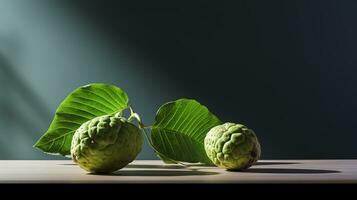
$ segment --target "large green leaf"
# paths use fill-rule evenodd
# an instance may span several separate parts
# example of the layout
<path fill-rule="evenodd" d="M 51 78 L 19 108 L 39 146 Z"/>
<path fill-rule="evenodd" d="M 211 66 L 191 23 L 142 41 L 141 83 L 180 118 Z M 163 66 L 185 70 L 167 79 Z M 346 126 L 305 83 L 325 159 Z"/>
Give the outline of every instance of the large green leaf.
<path fill-rule="evenodd" d="M 55 154 L 68 155 L 70 154 L 70 150 L 72 137 L 76 129 L 78 129 L 81 124 L 98 116 L 109 114 L 117 113 L 128 107 L 128 97 L 126 93 L 116 86 L 105 84 L 90 84 L 76 89 L 68 96 L 64 100 L 57 109 L 53 120 L 48 130 L 37 142 L 34 146 L 35 147 L 40 149 L 47 153 Z"/>
<path fill-rule="evenodd" d="M 180 99 L 175 101 L 167 103 L 160 107 L 156 115 L 155 122 L 153 125 L 151 134 L 152 142 L 156 150 L 166 157 L 176 161 L 195 163 L 202 163 L 211 164 L 211 162 L 207 156 L 204 147 L 204 139 L 208 131 L 215 126 L 221 124 L 221 121 L 204 106 L 194 100 L 186 99 Z"/>

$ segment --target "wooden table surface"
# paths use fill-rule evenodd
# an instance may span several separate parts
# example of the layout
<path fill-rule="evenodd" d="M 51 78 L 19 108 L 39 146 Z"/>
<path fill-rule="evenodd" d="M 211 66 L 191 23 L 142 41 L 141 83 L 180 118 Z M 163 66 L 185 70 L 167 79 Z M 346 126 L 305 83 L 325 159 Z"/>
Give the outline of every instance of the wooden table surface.
<path fill-rule="evenodd" d="M 357 183 L 357 160 L 263 160 L 244 172 L 236 172 L 228 171 L 214 167 L 197 166 L 193 166 L 186 168 L 179 165 L 166 165 L 158 160 L 137 160 L 130 164 L 126 167 L 110 175 L 97 175 L 89 174 L 77 166 L 70 160 L 2 160 L 0 163 L 0 183 Z"/>

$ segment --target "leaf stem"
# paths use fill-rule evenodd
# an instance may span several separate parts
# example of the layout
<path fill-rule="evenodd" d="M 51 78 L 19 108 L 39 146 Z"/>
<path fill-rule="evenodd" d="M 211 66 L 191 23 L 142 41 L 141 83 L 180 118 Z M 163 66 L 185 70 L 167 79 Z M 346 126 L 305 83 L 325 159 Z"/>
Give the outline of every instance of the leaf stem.
<path fill-rule="evenodd" d="M 128 119 L 128 121 L 132 122 L 135 118 L 138 122 L 139 124 L 139 126 L 143 126 L 142 121 L 139 115 L 137 114 L 139 113 L 134 112 L 133 108 L 131 108 L 133 107 L 129 105 L 128 107 L 130 111 L 130 115 Z"/>

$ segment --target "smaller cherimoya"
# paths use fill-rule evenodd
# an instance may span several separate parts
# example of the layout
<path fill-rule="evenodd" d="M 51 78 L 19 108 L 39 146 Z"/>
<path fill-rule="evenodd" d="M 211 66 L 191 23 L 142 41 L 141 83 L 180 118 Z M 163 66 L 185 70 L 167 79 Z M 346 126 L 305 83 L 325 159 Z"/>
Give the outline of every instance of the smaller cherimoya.
<path fill-rule="evenodd" d="M 141 151 L 143 143 L 143 138 L 142 133 L 139 128 L 122 117 L 118 117 L 110 115 L 106 115 L 97 117 L 81 125 L 76 131 L 73 137 L 71 147 L 71 156 L 75 163 L 76 163 L 82 168 L 91 173 L 108 173 L 113 172 L 124 167 L 135 159 L 139 152 Z"/>
<path fill-rule="evenodd" d="M 248 168 L 252 165 L 255 164 L 260 157 L 261 153 L 261 148 L 257 138 L 254 132 L 250 129 L 243 125 L 228 122 L 221 125 L 216 126 L 211 129 L 207 134 L 204 141 L 205 150 L 207 154 L 210 159 L 216 166 L 230 170 L 243 170 Z"/>

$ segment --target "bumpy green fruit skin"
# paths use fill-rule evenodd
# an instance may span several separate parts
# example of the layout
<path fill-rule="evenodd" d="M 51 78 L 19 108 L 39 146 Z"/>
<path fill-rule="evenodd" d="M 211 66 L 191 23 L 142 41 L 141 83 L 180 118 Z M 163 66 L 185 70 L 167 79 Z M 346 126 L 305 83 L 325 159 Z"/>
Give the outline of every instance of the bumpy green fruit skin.
<path fill-rule="evenodd" d="M 141 150 L 143 143 L 143 136 L 139 128 L 138 128 L 133 124 L 129 122 L 124 118 L 108 115 L 95 118 L 81 125 L 76 131 L 73 137 L 71 147 L 71 156 L 74 162 L 87 171 L 93 173 L 108 173 L 113 172 L 124 167 L 129 163 L 133 161 Z"/>
<path fill-rule="evenodd" d="M 230 170 L 243 170 L 248 168 L 252 165 L 255 164 L 260 157 L 261 153 L 261 148 L 257 138 L 254 132 L 243 125 L 228 122 L 221 125 L 216 126 L 211 129 L 207 134 L 204 141 L 205 150 L 208 156 L 211 160 L 216 166 Z"/>

